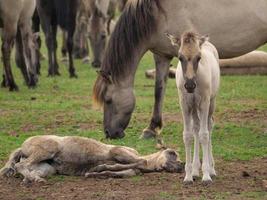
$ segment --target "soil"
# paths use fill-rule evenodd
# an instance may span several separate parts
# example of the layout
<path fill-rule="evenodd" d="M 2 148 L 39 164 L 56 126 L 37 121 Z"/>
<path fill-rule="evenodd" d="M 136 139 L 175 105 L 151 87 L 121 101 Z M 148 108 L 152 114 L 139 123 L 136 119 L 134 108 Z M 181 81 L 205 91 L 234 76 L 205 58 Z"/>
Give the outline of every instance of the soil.
<path fill-rule="evenodd" d="M 267 190 L 266 186 L 267 174 L 267 157 L 250 161 L 239 161 L 229 162 L 220 160 L 216 162 L 216 167 L 218 175 L 210 186 L 203 186 L 200 179 L 196 180 L 193 185 L 183 185 L 182 181 L 185 174 L 153 173 L 128 179 L 86 179 L 82 177 L 69 177 L 55 176 L 49 179 L 47 183 L 41 184 L 33 184 L 26 186 L 21 184 L 22 178 L 8 178 L 0 179 L 0 200 L 23 200 L 44 199 L 55 200 L 59 199 L 78 200 L 92 199 L 101 200 L 119 199 L 124 200 L 135 200 L 144 199 L 148 200 L 157 199 L 241 199 L 250 199 L 252 194 L 257 194 L 261 195 L 259 199 L 267 198 Z"/>

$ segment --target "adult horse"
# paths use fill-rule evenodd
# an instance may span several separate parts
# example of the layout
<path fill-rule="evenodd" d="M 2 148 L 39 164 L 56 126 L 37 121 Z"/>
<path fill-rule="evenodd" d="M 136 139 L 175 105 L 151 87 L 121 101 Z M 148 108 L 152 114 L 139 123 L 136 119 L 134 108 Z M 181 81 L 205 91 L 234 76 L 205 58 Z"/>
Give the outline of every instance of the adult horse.
<path fill-rule="evenodd" d="M 11 51 L 13 46 L 16 38 L 16 62 L 18 66 L 21 70 L 26 83 L 29 87 L 33 87 L 37 84 L 36 65 L 37 60 L 36 57 L 35 45 L 31 28 L 31 19 L 33 15 L 36 4 L 35 5 L 35 0 L 11 0 L 7 1 L 3 0 L 0 0 L 0 17 L 1 21 L 0 26 L 3 30 L 2 31 L 2 51 L 3 57 L 4 71 L 3 80 L 1 86 L 4 87 L 9 87 L 9 91 L 15 91 L 19 89 L 15 82 L 13 76 L 10 63 Z"/>
<path fill-rule="evenodd" d="M 157 73 L 155 91 L 155 102 L 153 114 L 149 127 L 143 132 L 143 137 L 151 136 L 155 136 L 162 127 L 162 105 L 168 71 L 171 59 L 177 55 L 177 48 L 171 46 L 168 40 L 165 36 L 166 32 L 177 35 L 179 35 L 186 30 L 195 30 L 202 34 L 209 34 L 211 41 L 217 48 L 221 58 L 229 58 L 241 55 L 251 51 L 264 44 L 267 40 L 267 2 L 266 0 L 258 0 L 256 5 L 254 1 L 246 0 L 232 0 L 224 1 L 202 0 L 198 1 L 192 0 L 185 1 L 181 0 L 133 0 L 128 3 L 122 15 L 117 24 L 109 42 L 104 58 L 100 73 L 94 87 L 94 100 L 104 107 L 104 128 L 106 136 L 112 138 L 124 137 L 124 131 L 128 124 L 135 106 L 135 98 L 133 90 L 134 77 L 138 63 L 146 51 L 151 50 L 155 55 Z"/>
<path fill-rule="evenodd" d="M 117 4 L 116 0 L 82 0 L 87 2 L 91 6 L 88 6 L 90 14 L 89 31 L 89 38 L 92 51 L 94 55 L 94 58 L 92 62 L 92 66 L 96 68 L 100 67 L 103 59 L 103 55 L 106 47 L 107 42 L 111 33 L 112 32 L 110 27 L 111 21 L 114 18 L 116 9 L 116 4 Z"/>
<path fill-rule="evenodd" d="M 69 59 L 69 71 L 70 77 L 77 77 L 74 66 L 72 54 L 73 46 L 73 37 L 76 23 L 75 22 L 79 0 L 37 0 L 37 8 L 39 15 L 42 27 L 45 34 L 47 49 L 48 47 L 48 55 L 49 65 L 48 76 L 52 76 L 59 75 L 56 50 L 57 50 L 57 43 L 56 39 L 57 31 L 58 24 L 62 29 L 66 30 L 68 34 L 67 39 L 67 47 Z"/>

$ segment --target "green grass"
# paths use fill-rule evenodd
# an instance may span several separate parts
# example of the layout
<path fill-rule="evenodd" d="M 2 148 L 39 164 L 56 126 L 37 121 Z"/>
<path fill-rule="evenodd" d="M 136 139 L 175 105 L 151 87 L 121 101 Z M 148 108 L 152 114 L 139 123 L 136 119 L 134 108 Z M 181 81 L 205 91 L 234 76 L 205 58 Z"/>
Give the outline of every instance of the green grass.
<path fill-rule="evenodd" d="M 124 145 L 135 148 L 143 154 L 151 153 L 156 151 L 154 140 L 141 140 L 139 137 L 143 130 L 149 123 L 154 100 L 153 96 L 154 90 L 154 81 L 146 79 L 144 75 L 144 71 L 154 67 L 152 56 L 149 52 L 142 60 L 139 67 L 136 75 L 135 88 L 135 92 L 137 99 L 136 108 L 129 126 L 126 131 L 127 135 L 124 139 L 114 141 L 106 140 L 102 131 L 102 110 L 97 110 L 92 108 L 91 94 L 93 85 L 96 78 L 96 71 L 89 65 L 83 64 L 79 61 L 75 61 L 76 68 L 79 78 L 77 79 L 69 79 L 67 68 L 65 64 L 60 63 L 60 67 L 61 77 L 53 78 L 47 78 L 47 61 L 42 61 L 42 75 L 39 80 L 39 84 L 37 88 L 33 90 L 28 89 L 23 83 L 22 77 L 20 73 L 13 62 L 13 71 L 15 75 L 15 80 L 20 88 L 19 92 L 11 93 L 6 89 L 0 88 L 0 164 L 4 162 L 11 151 L 20 145 L 27 138 L 34 135 L 52 134 L 61 135 L 76 135 L 94 138 L 108 143 Z M 216 158 L 222 158 L 226 160 L 248 160 L 258 157 L 263 157 L 267 155 L 266 111 L 267 109 L 267 76 L 223 76 L 221 82 L 221 86 L 217 101 L 217 109 L 215 114 L 216 124 L 213 134 L 214 153 Z M 164 111 L 165 115 L 172 116 L 172 120 L 165 120 L 162 134 L 167 145 L 177 149 L 184 157 L 184 149 L 182 139 L 182 122 L 174 122 L 176 117 L 181 120 L 180 109 L 178 103 L 178 96 L 174 80 L 169 80 L 164 103 Z M 265 112 L 265 117 L 259 117 L 254 120 L 239 121 L 237 120 L 231 120 L 231 117 L 238 116 L 243 112 L 249 112 L 256 109 L 256 112 Z"/>

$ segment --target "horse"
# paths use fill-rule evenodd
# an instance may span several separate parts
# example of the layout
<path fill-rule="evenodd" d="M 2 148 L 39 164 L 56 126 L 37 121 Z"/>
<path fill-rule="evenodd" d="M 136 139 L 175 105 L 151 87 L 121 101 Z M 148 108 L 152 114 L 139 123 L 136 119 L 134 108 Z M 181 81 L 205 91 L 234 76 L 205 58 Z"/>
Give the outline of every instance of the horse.
<path fill-rule="evenodd" d="M 113 138 L 124 137 L 124 132 L 130 122 L 131 116 L 135 107 L 135 98 L 133 90 L 134 80 L 135 73 L 139 62 L 144 54 L 149 50 L 154 53 L 156 68 L 155 93 L 155 100 L 152 118 L 148 127 L 143 131 L 142 138 L 156 137 L 160 133 L 163 125 L 162 120 L 162 111 L 163 99 L 165 92 L 168 73 L 171 60 L 177 56 L 177 47 L 173 47 L 165 36 L 166 32 L 176 35 L 180 35 L 187 30 L 192 30 L 203 34 L 209 33 L 211 42 L 217 47 L 220 58 L 230 58 L 242 55 L 256 49 L 267 41 L 267 14 L 265 11 L 267 8 L 267 2 L 264 0 L 259 0 L 256 5 L 253 1 L 247 0 L 230 0 L 226 2 L 222 1 L 204 0 L 197 1 L 191 0 L 186 1 L 180 0 L 133 0 L 128 2 L 125 9 L 117 23 L 109 41 L 100 70 L 100 72 L 94 86 L 93 93 L 93 98 L 96 104 L 103 107 L 104 113 L 104 130 L 106 137 Z M 244 21 L 245 19 L 246 23 L 239 23 Z M 227 8 L 231 5 L 231 9 Z"/>
<path fill-rule="evenodd" d="M 219 56 L 215 47 L 208 40 L 207 36 L 201 36 L 193 32 L 186 32 L 180 37 L 167 34 L 167 36 L 171 41 L 172 44 L 179 47 L 178 53 L 180 62 L 177 67 L 176 74 L 176 83 L 178 90 L 180 102 L 180 106 L 182 111 L 184 124 L 183 137 L 186 154 L 186 161 L 185 170 L 186 174 L 184 180 L 186 184 L 193 182 L 193 177 L 198 177 L 199 175 L 200 162 L 199 155 L 199 143 L 201 144 L 203 153 L 202 166 L 203 175 L 202 180 L 204 184 L 208 184 L 212 182 L 211 176 L 216 176 L 214 160 L 212 152 L 211 135 L 213 124 L 213 113 L 215 109 L 215 99 L 218 92 L 220 81 L 220 77 Z M 192 164 L 191 153 L 191 147 L 194 138 L 194 158 Z"/>
<path fill-rule="evenodd" d="M 89 2 L 90 6 L 89 5 L 90 10 L 88 11 L 92 14 L 90 14 L 89 27 L 89 38 L 91 47 L 94 57 L 92 64 L 93 67 L 98 68 L 100 67 L 103 59 L 103 55 L 106 48 L 106 44 L 112 31 L 110 27 L 110 26 L 115 15 L 116 7 L 117 3 L 116 0 L 84 0 Z"/>
<path fill-rule="evenodd" d="M 56 38 L 58 25 L 67 32 L 67 47 L 69 59 L 69 74 L 71 78 L 77 78 L 75 71 L 73 60 L 72 52 L 73 48 L 73 37 L 76 23 L 75 22 L 78 7 L 80 0 L 36 0 L 37 8 L 43 30 L 45 34 L 47 49 L 48 47 L 48 59 L 49 63 L 48 76 L 55 76 L 60 74 L 58 70 L 57 55 L 56 51 L 57 49 L 57 43 Z"/>
<path fill-rule="evenodd" d="M 8 87 L 10 91 L 17 91 L 18 87 L 15 82 L 13 76 L 10 63 L 11 51 L 15 41 L 16 41 L 16 65 L 20 68 L 26 83 L 30 88 L 36 86 L 38 79 L 36 72 L 37 60 L 35 49 L 36 49 L 36 45 L 34 41 L 35 36 L 33 34 L 31 28 L 31 19 L 33 15 L 34 11 L 36 5 L 34 0 L 26 0 L 22 1 L 12 0 L 8 1 L 0 0 L 0 13 L 2 33 L 2 51 L 3 57 L 4 71 L 3 80 L 1 84 L 2 87 Z"/>
<path fill-rule="evenodd" d="M 140 156 L 136 150 L 131 148 L 122 146 L 108 145 L 89 138 L 74 136 L 68 136 L 62 137 L 51 135 L 46 135 L 42 136 L 36 136 L 28 138 L 22 145 L 11 154 L 8 161 L 0 171 L 0 177 L 6 176 L 9 177 L 19 173 L 24 176 L 24 182 L 30 182 L 34 181 L 39 182 L 44 182 L 46 177 L 54 174 L 71 175 L 91 177 L 108 177 L 121 178 L 134 176 L 141 173 L 156 172 L 164 171 L 169 172 L 182 172 L 183 168 L 183 165 L 180 160 L 179 155 L 175 150 L 171 149 L 162 150 L 156 153 L 145 156 Z"/>

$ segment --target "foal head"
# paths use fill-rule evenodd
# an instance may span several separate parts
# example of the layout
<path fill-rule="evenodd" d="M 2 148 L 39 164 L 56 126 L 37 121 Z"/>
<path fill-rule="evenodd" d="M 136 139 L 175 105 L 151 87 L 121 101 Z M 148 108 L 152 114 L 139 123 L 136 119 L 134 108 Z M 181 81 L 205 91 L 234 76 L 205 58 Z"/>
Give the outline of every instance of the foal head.
<path fill-rule="evenodd" d="M 193 32 L 184 32 L 180 38 L 167 34 L 167 37 L 171 40 L 172 44 L 172 45 L 179 46 L 178 57 L 181 63 L 185 82 L 184 86 L 188 93 L 193 93 L 196 87 L 197 87 L 196 80 L 196 76 L 198 68 L 199 62 L 201 59 L 201 47 L 204 42 L 208 40 L 208 36 L 200 36 L 197 34 Z"/>

